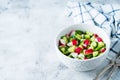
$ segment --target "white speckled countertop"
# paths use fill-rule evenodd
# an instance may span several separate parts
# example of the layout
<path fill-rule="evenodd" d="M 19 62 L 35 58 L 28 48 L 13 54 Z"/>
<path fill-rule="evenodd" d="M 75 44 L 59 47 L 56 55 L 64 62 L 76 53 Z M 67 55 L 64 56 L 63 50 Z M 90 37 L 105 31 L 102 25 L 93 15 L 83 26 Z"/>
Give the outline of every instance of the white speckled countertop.
<path fill-rule="evenodd" d="M 95 77 L 96 73 L 96 72 L 100 71 L 102 67 L 96 70 L 88 72 L 79 72 L 73 71 L 68 68 L 64 65 L 61 62 L 58 58 L 55 52 L 54 46 L 54 42 L 55 36 L 58 30 L 68 25 L 69 25 L 69 21 L 65 20 L 63 14 L 64 8 L 67 2 L 67 0 L 62 1 L 58 0 L 0 0 L 0 80 L 91 80 Z M 114 80 L 120 80 L 120 77 L 117 75 L 120 75 L 120 74 L 119 70 L 117 74 L 111 79 Z"/>

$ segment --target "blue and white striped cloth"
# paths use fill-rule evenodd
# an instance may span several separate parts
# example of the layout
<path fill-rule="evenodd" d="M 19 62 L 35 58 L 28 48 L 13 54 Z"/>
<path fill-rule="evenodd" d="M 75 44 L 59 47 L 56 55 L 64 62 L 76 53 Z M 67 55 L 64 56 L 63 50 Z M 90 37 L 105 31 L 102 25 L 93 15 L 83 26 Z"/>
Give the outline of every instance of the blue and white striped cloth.
<path fill-rule="evenodd" d="M 66 14 L 69 19 L 72 18 L 74 22 L 74 24 L 82 23 L 86 23 L 93 24 L 105 30 L 111 38 L 111 46 L 109 55 L 110 54 L 114 55 L 114 53 L 117 54 L 120 50 L 120 6 L 116 4 L 105 4 L 107 5 L 99 4 L 100 5 L 89 2 L 87 3 L 73 2 L 68 2 L 67 9 L 65 11 L 65 16 Z"/>

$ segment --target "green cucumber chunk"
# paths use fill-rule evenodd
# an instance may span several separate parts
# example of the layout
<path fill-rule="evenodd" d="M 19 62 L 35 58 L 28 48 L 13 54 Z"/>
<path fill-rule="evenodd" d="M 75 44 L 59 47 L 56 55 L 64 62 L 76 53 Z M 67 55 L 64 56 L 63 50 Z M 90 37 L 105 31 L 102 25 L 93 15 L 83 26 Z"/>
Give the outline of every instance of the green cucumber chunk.
<path fill-rule="evenodd" d="M 98 46 L 94 49 L 97 51 L 101 49 L 103 47 L 99 46 Z"/>
<path fill-rule="evenodd" d="M 88 59 L 93 58 L 93 55 L 91 54 L 87 55 L 84 56 Z"/>
<path fill-rule="evenodd" d="M 106 45 L 102 42 L 98 42 L 98 46 L 94 49 L 96 50 L 99 50 L 105 46 Z"/>
<path fill-rule="evenodd" d="M 93 35 L 90 39 L 91 41 L 95 41 L 95 37 Z"/>
<path fill-rule="evenodd" d="M 91 36 L 93 35 L 93 33 L 88 31 L 86 31 L 86 35 L 87 34 Z"/>
<path fill-rule="evenodd" d="M 68 52 L 72 52 L 71 53 L 75 51 L 76 46 L 72 46 L 68 48 Z"/>
<path fill-rule="evenodd" d="M 79 34 L 76 34 L 75 37 L 79 40 L 83 37 Z"/>
<path fill-rule="evenodd" d="M 67 57 L 74 58 L 71 54 Z"/>
<path fill-rule="evenodd" d="M 79 30 L 75 30 L 75 34 L 80 34 L 80 36 L 83 32 Z"/>
<path fill-rule="evenodd" d="M 86 39 L 89 39 L 90 37 L 90 35 L 86 35 L 88 34 L 84 35 L 85 40 Z"/>
<path fill-rule="evenodd" d="M 98 46 L 103 47 L 105 46 L 104 42 L 98 42 Z"/>
<path fill-rule="evenodd" d="M 84 54 L 80 53 L 77 57 L 78 59 L 82 59 L 82 61 L 85 57 Z"/>
<path fill-rule="evenodd" d="M 97 47 L 97 42 L 93 41 L 91 44 L 92 47 L 95 48 Z"/>
<path fill-rule="evenodd" d="M 74 38 L 75 40 L 75 36 L 70 36 L 68 40 L 70 43 Z"/>
<path fill-rule="evenodd" d="M 59 49 L 63 54 L 68 55 L 69 54 L 68 49 L 68 47 L 66 46 L 60 46 Z"/>
<path fill-rule="evenodd" d="M 94 51 L 93 53 L 93 57 L 97 57 L 99 54 L 99 52 L 98 51 Z"/>
<path fill-rule="evenodd" d="M 66 42 L 64 43 L 68 43 L 68 40 L 66 36 L 62 36 L 61 39 L 62 39 Z"/>
<path fill-rule="evenodd" d="M 68 56 L 75 58 L 77 58 L 78 54 L 76 53 L 72 53 Z"/>

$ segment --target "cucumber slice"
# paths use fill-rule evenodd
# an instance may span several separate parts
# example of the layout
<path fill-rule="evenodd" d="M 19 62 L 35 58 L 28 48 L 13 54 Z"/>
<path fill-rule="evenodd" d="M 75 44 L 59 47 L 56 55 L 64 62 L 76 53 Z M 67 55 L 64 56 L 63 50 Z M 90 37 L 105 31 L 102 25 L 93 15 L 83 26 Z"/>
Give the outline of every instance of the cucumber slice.
<path fill-rule="evenodd" d="M 67 57 L 74 58 L 71 54 Z"/>
<path fill-rule="evenodd" d="M 85 39 L 81 39 L 81 42 L 84 42 Z"/>
<path fill-rule="evenodd" d="M 103 47 L 99 46 L 98 46 L 94 49 L 97 51 L 101 49 Z"/>
<path fill-rule="evenodd" d="M 71 35 L 69 38 L 69 42 L 71 42 L 73 38 Z"/>
<path fill-rule="evenodd" d="M 79 41 L 81 40 L 76 40 L 78 41 L 77 46 L 79 46 L 81 42 Z"/>
<path fill-rule="evenodd" d="M 68 40 L 70 43 L 74 38 L 75 40 L 75 36 L 70 36 Z"/>
<path fill-rule="evenodd" d="M 83 32 L 79 30 L 75 30 L 75 34 L 82 34 Z"/>
<path fill-rule="evenodd" d="M 80 45 L 83 45 L 84 43 L 85 42 L 81 41 Z"/>
<path fill-rule="evenodd" d="M 62 36 L 61 39 L 62 39 L 66 42 L 64 43 L 68 43 L 68 40 L 66 36 Z"/>
<path fill-rule="evenodd" d="M 71 57 L 76 58 L 77 58 L 78 54 L 73 52 L 73 53 L 70 54 Z"/>
<path fill-rule="evenodd" d="M 79 47 L 83 48 L 82 44 L 81 46 L 80 44 Z"/>
<path fill-rule="evenodd" d="M 68 52 L 74 52 L 76 47 L 77 46 L 72 46 L 68 48 Z"/>
<path fill-rule="evenodd" d="M 88 49 L 93 49 L 94 51 L 94 47 L 93 46 L 89 46 L 91 47 L 88 47 Z"/>
<path fill-rule="evenodd" d="M 90 39 L 91 41 L 95 41 L 95 37 L 93 35 Z"/>
<path fill-rule="evenodd" d="M 64 47 L 66 48 L 66 50 L 64 54 L 68 56 L 70 53 L 68 50 L 69 47 L 68 46 Z"/>
<path fill-rule="evenodd" d="M 82 59 L 82 61 L 85 57 L 84 54 L 80 53 L 77 57 L 78 59 Z"/>
<path fill-rule="evenodd" d="M 86 39 L 81 39 L 80 41 L 80 45 L 83 45 L 84 44 L 84 40 Z"/>
<path fill-rule="evenodd" d="M 96 51 L 94 52 L 93 53 L 93 57 L 96 57 L 100 54 L 98 53 L 100 52 Z"/>
<path fill-rule="evenodd" d="M 89 39 L 90 37 L 90 35 L 86 35 L 88 34 L 84 35 L 85 40 L 86 39 Z"/>
<path fill-rule="evenodd" d="M 79 34 L 76 34 L 75 37 L 79 40 L 83 37 Z"/>
<path fill-rule="evenodd" d="M 93 58 L 93 55 L 91 54 L 87 55 L 84 56 L 88 59 Z"/>
<path fill-rule="evenodd" d="M 98 42 L 98 46 L 94 49 L 96 50 L 99 50 L 105 46 L 106 45 L 102 42 Z"/>
<path fill-rule="evenodd" d="M 102 42 L 98 42 L 98 46 L 103 47 L 106 45 Z"/>
<path fill-rule="evenodd" d="M 69 54 L 68 49 L 68 47 L 66 46 L 60 46 L 59 49 L 63 54 L 68 55 Z"/>
<path fill-rule="evenodd" d="M 91 44 L 92 47 L 95 48 L 97 47 L 97 42 L 93 41 Z"/>
<path fill-rule="evenodd" d="M 88 31 L 86 31 L 86 35 L 87 34 L 91 36 L 93 35 L 93 33 Z"/>
<path fill-rule="evenodd" d="M 65 53 L 66 50 L 65 46 L 60 46 L 59 49 L 62 53 Z"/>
<path fill-rule="evenodd" d="M 82 39 L 86 38 L 84 36 L 84 34 L 81 34 Z"/>

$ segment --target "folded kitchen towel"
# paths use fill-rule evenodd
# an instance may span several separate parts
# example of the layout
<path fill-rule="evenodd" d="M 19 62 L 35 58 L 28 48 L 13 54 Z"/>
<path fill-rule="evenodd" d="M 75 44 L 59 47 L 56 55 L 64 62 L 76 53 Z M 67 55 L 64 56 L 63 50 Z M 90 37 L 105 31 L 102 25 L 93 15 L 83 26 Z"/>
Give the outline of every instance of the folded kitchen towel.
<path fill-rule="evenodd" d="M 114 56 L 120 51 L 120 6 L 117 4 L 97 4 L 89 2 L 85 3 L 75 2 L 68 2 L 67 7 L 65 11 L 65 14 L 69 20 L 70 19 L 72 18 L 74 22 L 74 24 L 84 23 L 91 24 L 95 25 L 105 30 L 110 37 L 111 39 L 111 46 L 110 50 L 109 55 L 113 57 Z"/>

